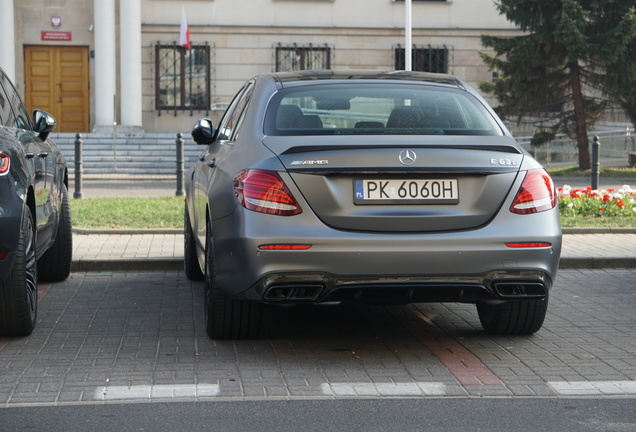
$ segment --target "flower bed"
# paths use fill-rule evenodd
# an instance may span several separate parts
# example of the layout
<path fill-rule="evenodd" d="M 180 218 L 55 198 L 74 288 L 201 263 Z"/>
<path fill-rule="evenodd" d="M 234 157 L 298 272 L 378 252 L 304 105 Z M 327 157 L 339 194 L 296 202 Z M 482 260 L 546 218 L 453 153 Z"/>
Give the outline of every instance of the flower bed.
<path fill-rule="evenodd" d="M 595 190 L 590 187 L 583 189 L 572 189 L 570 186 L 566 185 L 561 188 L 558 188 L 559 208 L 562 215 L 567 216 L 584 216 L 603 217 L 632 216 L 636 215 L 636 190 L 626 185 L 617 190 L 612 189 L 602 190 Z"/>

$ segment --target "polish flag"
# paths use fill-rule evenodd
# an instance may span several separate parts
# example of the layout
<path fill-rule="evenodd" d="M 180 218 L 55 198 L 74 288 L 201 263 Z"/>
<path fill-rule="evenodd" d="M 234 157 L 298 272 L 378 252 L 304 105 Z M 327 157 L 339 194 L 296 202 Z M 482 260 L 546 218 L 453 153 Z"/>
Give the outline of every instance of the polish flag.
<path fill-rule="evenodd" d="M 180 40 L 179 44 L 185 48 L 191 49 L 190 35 L 190 31 L 188 26 L 184 7 L 182 7 L 181 21 L 180 28 Z"/>

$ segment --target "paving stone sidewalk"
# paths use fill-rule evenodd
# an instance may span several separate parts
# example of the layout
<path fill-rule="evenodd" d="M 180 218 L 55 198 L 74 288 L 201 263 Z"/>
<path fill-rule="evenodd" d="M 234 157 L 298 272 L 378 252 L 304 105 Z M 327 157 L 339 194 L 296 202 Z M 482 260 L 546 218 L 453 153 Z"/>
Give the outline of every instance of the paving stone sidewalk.
<path fill-rule="evenodd" d="M 0 407 L 106 403 L 231 400 L 450 397 L 634 397 L 636 393 L 636 348 L 633 317 L 636 269 L 563 270 L 556 281 L 544 327 L 535 336 L 521 337 L 490 335 L 482 332 L 474 305 L 453 303 L 426 303 L 404 306 L 387 306 L 348 304 L 330 307 L 267 308 L 260 338 L 252 340 L 210 340 L 205 332 L 203 283 L 189 281 L 181 271 L 128 271 L 101 273 L 74 273 L 65 281 L 53 284 L 40 301 L 37 328 L 29 338 L 0 338 Z M 634 430 L 627 428 L 601 428 L 596 430 Z M 470 376 L 490 379 L 469 380 Z"/>

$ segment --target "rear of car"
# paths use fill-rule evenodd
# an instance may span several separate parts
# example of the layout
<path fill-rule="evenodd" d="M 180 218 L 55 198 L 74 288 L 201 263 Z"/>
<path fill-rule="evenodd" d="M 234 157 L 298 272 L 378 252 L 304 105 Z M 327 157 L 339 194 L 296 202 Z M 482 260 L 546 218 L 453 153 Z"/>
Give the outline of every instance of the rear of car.
<path fill-rule="evenodd" d="M 360 301 L 384 304 L 435 301 L 476 303 L 484 329 L 498 333 L 526 334 L 536 332 L 543 323 L 550 289 L 557 271 L 561 245 L 561 235 L 554 187 L 548 174 L 515 141 L 491 109 L 467 84 L 453 77 L 418 73 L 315 75 L 291 74 L 262 78 L 262 87 L 276 87 L 263 102 L 256 91 L 245 113 L 240 134 L 224 159 L 232 160 L 231 151 L 252 156 L 237 157 L 241 162 L 228 164 L 237 205 L 230 213 L 213 219 L 210 225 L 215 253 L 214 283 L 227 299 L 275 304 Z M 216 196 L 217 185 L 211 188 L 210 206 L 226 192 Z"/>

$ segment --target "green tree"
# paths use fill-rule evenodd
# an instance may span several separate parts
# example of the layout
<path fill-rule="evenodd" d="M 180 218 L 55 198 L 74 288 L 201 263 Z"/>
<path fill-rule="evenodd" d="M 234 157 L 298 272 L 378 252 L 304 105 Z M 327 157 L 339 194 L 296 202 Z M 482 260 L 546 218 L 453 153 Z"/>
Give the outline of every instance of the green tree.
<path fill-rule="evenodd" d="M 494 50 L 494 55 L 482 53 L 483 61 L 500 76 L 491 83 L 482 83 L 481 90 L 496 96 L 500 104 L 498 111 L 505 116 L 536 116 L 547 120 L 548 126 L 534 135 L 533 144 L 540 144 L 554 138 L 557 133 L 566 133 L 577 141 L 580 170 L 591 169 L 591 162 L 587 129 L 601 114 L 614 97 L 609 92 L 615 90 L 620 81 L 618 77 L 612 77 L 616 85 L 609 85 L 605 77 L 607 70 L 619 60 L 625 60 L 620 53 L 625 53 L 634 42 L 636 23 L 634 19 L 634 7 L 636 0 L 498 0 L 497 9 L 523 31 L 523 35 L 507 38 L 482 35 L 482 44 Z M 613 71 L 620 76 L 621 71 Z M 619 36 L 616 31 L 624 32 Z"/>
<path fill-rule="evenodd" d="M 597 15 L 593 19 L 597 33 L 606 34 L 616 42 L 611 46 L 599 46 L 600 55 L 597 60 L 602 66 L 603 73 L 596 85 L 604 90 L 613 103 L 618 104 L 623 110 L 632 124 L 636 127 L 636 0 L 606 1 L 604 7 L 596 11 Z"/>

